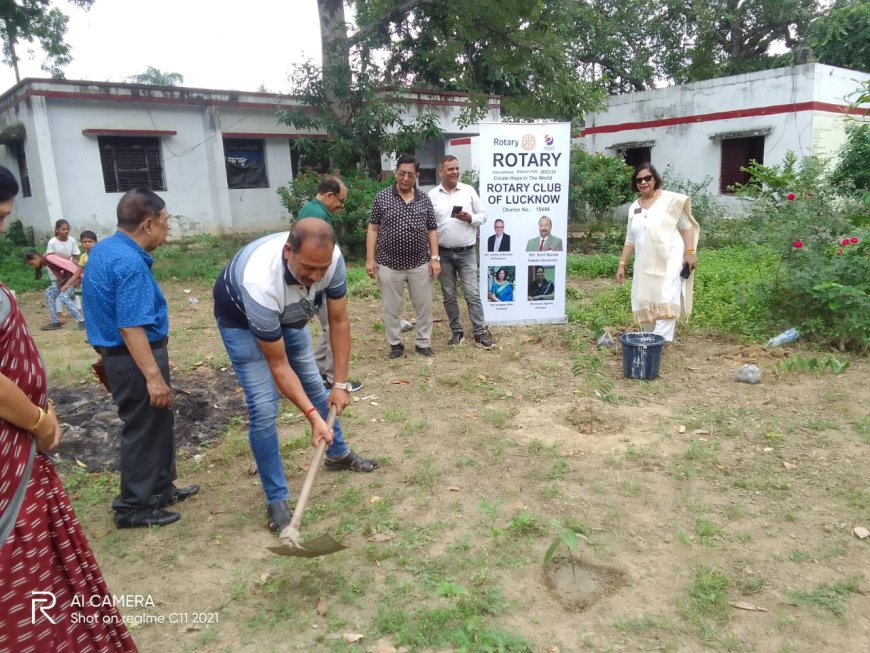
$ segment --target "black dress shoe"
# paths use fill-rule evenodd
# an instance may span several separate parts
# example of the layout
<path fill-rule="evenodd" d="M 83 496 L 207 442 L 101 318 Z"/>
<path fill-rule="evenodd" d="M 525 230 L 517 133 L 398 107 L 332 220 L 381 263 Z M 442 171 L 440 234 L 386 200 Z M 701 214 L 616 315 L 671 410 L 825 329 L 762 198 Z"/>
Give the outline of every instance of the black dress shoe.
<path fill-rule="evenodd" d="M 120 529 L 137 528 L 168 525 L 180 520 L 181 514 L 158 508 L 154 508 L 149 510 L 124 513 L 115 515 L 114 520 L 116 527 Z"/>
<path fill-rule="evenodd" d="M 199 485 L 192 485 L 180 488 L 174 487 L 171 495 L 169 499 L 160 503 L 159 507 L 162 508 L 167 505 L 179 503 L 185 501 L 198 493 L 200 489 Z"/>

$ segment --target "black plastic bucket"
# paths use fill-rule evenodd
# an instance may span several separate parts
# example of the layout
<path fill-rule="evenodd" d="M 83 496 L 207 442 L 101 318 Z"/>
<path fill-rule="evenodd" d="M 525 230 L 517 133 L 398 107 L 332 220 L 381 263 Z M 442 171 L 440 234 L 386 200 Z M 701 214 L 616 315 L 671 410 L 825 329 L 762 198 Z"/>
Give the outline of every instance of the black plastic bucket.
<path fill-rule="evenodd" d="M 660 368 L 663 345 L 665 341 L 662 336 L 651 333 L 634 332 L 621 335 L 619 339 L 622 345 L 623 366 L 624 376 L 628 378 L 647 380 L 652 380 L 658 377 Z"/>

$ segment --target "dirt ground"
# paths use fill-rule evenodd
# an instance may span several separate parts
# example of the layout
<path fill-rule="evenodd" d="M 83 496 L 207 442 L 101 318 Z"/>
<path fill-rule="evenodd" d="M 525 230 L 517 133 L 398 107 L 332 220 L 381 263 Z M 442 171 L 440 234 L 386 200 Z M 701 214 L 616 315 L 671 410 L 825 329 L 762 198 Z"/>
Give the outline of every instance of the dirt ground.
<path fill-rule="evenodd" d="M 573 326 L 492 327 L 496 348 L 446 347 L 449 329 L 438 321 L 433 342 L 436 357 L 387 360 L 378 300 L 350 298 L 354 337 L 351 375 L 365 383 L 342 419 L 352 447 L 383 462 L 372 475 L 323 473 L 318 478 L 302 534 L 332 534 L 351 548 L 314 561 L 276 557 L 265 548 L 275 542 L 264 526 L 263 498 L 246 443 L 244 405 L 212 323 L 209 288 L 171 283 L 163 287 L 171 304 L 171 355 L 176 403 L 180 483 L 200 483 L 202 493 L 181 507 L 179 524 L 153 531 L 116 531 L 108 508 L 116 478 L 103 473 L 81 480 L 82 470 L 113 469 L 119 426 L 109 398 L 87 375 L 94 356 L 81 333 L 70 330 L 34 333 L 51 373 L 52 394 L 69 429 L 59 455 L 77 510 L 113 593 L 151 595 L 155 607 L 125 609 L 141 651 L 514 651 L 476 636 L 467 643 L 437 644 L 437 630 L 421 642 L 407 633 L 426 608 L 462 603 L 443 588 L 459 585 L 498 591 L 491 613 L 479 615 L 482 626 L 523 638 L 535 653 L 586 651 L 694 651 L 723 650 L 773 652 L 867 651 L 870 638 L 870 540 L 854 536 L 854 527 L 870 527 L 867 360 L 854 357 L 846 374 L 773 374 L 782 354 L 685 331 L 664 354 L 660 379 L 649 383 L 624 379 L 619 351 L 597 354 L 587 334 Z M 298 492 L 310 456 L 299 413 L 287 404 L 279 417 L 285 466 L 292 491 Z M 562 525 L 579 534 L 576 556 L 561 548 L 547 567 L 542 559 Z M 744 363 L 758 364 L 765 377 L 760 385 L 735 384 L 734 373 Z M 30 325 L 45 321 L 39 295 L 19 298 Z M 826 356 L 797 346 L 788 349 L 788 356 Z"/>

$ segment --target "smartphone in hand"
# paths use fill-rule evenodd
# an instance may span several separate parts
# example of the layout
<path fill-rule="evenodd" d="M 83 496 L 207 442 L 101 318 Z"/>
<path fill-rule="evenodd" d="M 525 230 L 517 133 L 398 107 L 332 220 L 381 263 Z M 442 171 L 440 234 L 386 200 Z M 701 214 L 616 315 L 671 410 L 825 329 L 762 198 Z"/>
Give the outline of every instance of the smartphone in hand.
<path fill-rule="evenodd" d="M 692 270 L 689 264 L 685 263 L 680 273 L 680 276 L 685 279 L 688 279 L 691 274 Z"/>
<path fill-rule="evenodd" d="M 458 215 L 462 212 L 462 206 L 456 206 L 456 205 L 452 207 L 452 209 L 451 216 L 454 217 Z"/>

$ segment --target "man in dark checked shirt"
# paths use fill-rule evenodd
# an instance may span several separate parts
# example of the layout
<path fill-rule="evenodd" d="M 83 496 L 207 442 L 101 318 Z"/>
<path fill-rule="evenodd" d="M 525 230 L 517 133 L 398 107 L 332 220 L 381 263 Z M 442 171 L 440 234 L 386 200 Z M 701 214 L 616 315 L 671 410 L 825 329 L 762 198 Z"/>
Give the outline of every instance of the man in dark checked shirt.
<path fill-rule="evenodd" d="M 366 242 L 366 270 L 369 277 L 378 279 L 383 303 L 385 332 L 390 349 L 389 358 L 394 359 L 404 355 L 400 316 L 404 299 L 404 288 L 407 283 L 411 301 L 416 314 L 415 352 L 426 357 L 434 356 L 431 345 L 433 319 L 432 298 L 432 283 L 440 272 L 440 258 L 438 251 L 437 224 L 431 199 L 416 187 L 419 165 L 414 155 L 403 154 L 398 158 L 396 166 L 396 183 L 380 192 L 375 199 L 371 211 Z"/>

